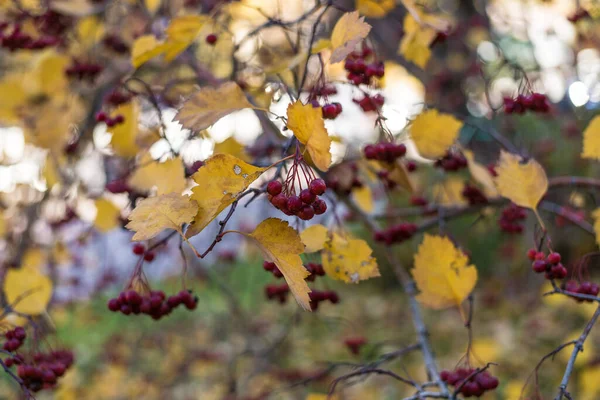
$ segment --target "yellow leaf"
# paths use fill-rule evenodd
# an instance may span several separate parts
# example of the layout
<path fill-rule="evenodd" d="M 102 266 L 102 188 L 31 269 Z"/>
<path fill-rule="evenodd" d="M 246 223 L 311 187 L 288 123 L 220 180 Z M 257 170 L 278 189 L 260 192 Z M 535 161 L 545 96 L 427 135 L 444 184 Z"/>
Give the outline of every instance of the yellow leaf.
<path fill-rule="evenodd" d="M 139 241 L 151 239 L 165 229 L 171 229 L 175 230 L 181 234 L 181 225 L 190 222 L 196 214 L 198 207 L 197 203 L 186 196 L 182 196 L 175 193 L 172 193 L 144 199 L 139 202 L 128 218 L 130 221 L 125 228 L 136 232 L 132 239 L 134 241 Z"/>
<path fill-rule="evenodd" d="M 323 171 L 327 170 L 331 163 L 331 154 L 330 152 L 331 140 L 325 127 L 321 109 L 320 107 L 314 107 L 310 104 L 303 105 L 300 100 L 288 105 L 287 114 L 288 120 L 287 125 L 292 131 L 297 139 L 306 146 L 312 160 L 317 168 Z"/>
<path fill-rule="evenodd" d="M 424 239 L 414 257 L 414 267 L 411 271 L 420 292 L 417 298 L 423 304 L 434 309 L 441 309 L 453 306 L 459 306 L 466 299 L 473 289 L 477 281 L 477 271 L 474 265 L 469 265 L 467 256 L 460 250 L 446 237 L 425 234 Z"/>
<path fill-rule="evenodd" d="M 322 51 L 331 47 L 331 42 L 329 39 L 321 38 L 314 43 L 311 49 L 311 54 L 317 54 Z"/>
<path fill-rule="evenodd" d="M 62 14 L 73 16 L 79 16 L 79 17 L 91 14 L 98 11 L 102 5 L 96 5 L 87 0 L 53 0 L 50 4 L 51 9 L 58 12 Z"/>
<path fill-rule="evenodd" d="M 226 154 L 217 154 L 208 159 L 204 165 L 191 177 L 198 185 L 193 188 L 191 198 L 197 202 L 198 208 L 196 216 L 186 232 L 186 237 L 194 236 L 201 231 L 222 211 L 234 202 L 244 190 L 266 170 L 253 166 L 233 156 Z"/>
<path fill-rule="evenodd" d="M 597 208 L 592 214 L 593 219 L 594 217 L 594 225 L 593 225 L 596 237 L 596 241 L 599 246 L 600 244 L 600 208 Z"/>
<path fill-rule="evenodd" d="M 310 290 L 305 280 L 309 273 L 303 265 L 300 255 L 304 250 L 304 245 L 296 230 L 289 226 L 287 222 L 274 218 L 268 218 L 259 224 L 253 232 L 247 236 L 257 241 L 263 255 L 267 261 L 275 263 L 283 275 L 291 291 L 299 305 L 306 310 L 311 310 L 310 301 L 308 294 Z"/>
<path fill-rule="evenodd" d="M 124 118 L 124 122 L 108 129 L 108 132 L 112 133 L 111 144 L 116 154 L 122 157 L 131 158 L 135 157 L 137 154 L 139 149 L 136 143 L 136 138 L 139 130 L 138 125 L 139 107 L 136 101 L 133 100 L 125 104 L 118 106 L 111 114 L 111 118 L 113 118 L 117 115 L 122 115 Z"/>
<path fill-rule="evenodd" d="M 497 175 L 495 182 L 500 195 L 507 198 L 517 205 L 535 210 L 539 202 L 545 194 L 548 188 L 548 180 L 545 172 L 541 165 L 533 159 L 529 159 L 526 163 L 520 156 L 503 151 L 501 151 L 499 163 L 496 169 Z"/>
<path fill-rule="evenodd" d="M 593 118 L 583 133 L 583 149 L 581 157 L 585 158 L 589 158 L 593 159 L 600 160 L 600 115 Z"/>
<path fill-rule="evenodd" d="M 94 226 L 101 232 L 107 232 L 115 228 L 119 225 L 119 221 L 120 211 L 113 203 L 106 199 L 100 198 L 95 200 L 95 204 L 97 212 L 95 217 Z"/>
<path fill-rule="evenodd" d="M 166 29 L 166 33 L 168 37 L 164 48 L 166 61 L 171 61 L 187 48 L 196 38 L 200 32 L 205 22 L 209 21 L 208 17 L 201 15 L 188 15 L 174 18 Z"/>
<path fill-rule="evenodd" d="M 49 97 L 58 96 L 56 95 L 67 88 L 68 80 L 64 72 L 71 60 L 66 56 L 58 53 L 53 49 L 44 51 L 36 60 L 31 73 L 27 75 L 25 83 L 32 96 L 44 95 Z"/>
<path fill-rule="evenodd" d="M 430 45 L 437 34 L 436 30 L 427 26 L 421 26 L 414 18 L 412 14 L 407 13 L 404 20 L 404 34 L 398 52 L 400 54 L 406 59 L 412 62 L 422 68 L 424 68 L 428 62 L 431 56 L 431 52 Z"/>
<path fill-rule="evenodd" d="M 371 188 L 367 185 L 362 185 L 362 187 L 352 190 L 352 195 L 354 202 L 358 205 L 360 209 L 366 213 L 372 213 L 374 209 L 374 205 L 373 194 Z"/>
<path fill-rule="evenodd" d="M 144 3 L 146 8 L 151 14 L 155 14 L 160 7 L 161 5 L 162 0 L 144 0 Z"/>
<path fill-rule="evenodd" d="M 165 45 L 163 42 L 159 42 L 154 35 L 150 34 L 151 35 L 145 35 L 137 38 L 133 44 L 131 55 L 131 62 L 134 68 L 137 68 L 151 59 L 161 54 L 165 51 Z"/>
<path fill-rule="evenodd" d="M 52 255 L 54 262 L 60 264 L 64 264 L 68 263 L 72 259 L 71 254 L 67 246 L 61 241 L 56 241 L 52 249 Z"/>
<path fill-rule="evenodd" d="M 29 247 L 23 256 L 21 262 L 21 267 L 24 268 L 38 270 L 46 263 L 46 256 L 44 252 L 38 247 Z"/>
<path fill-rule="evenodd" d="M 82 18 L 78 21 L 76 29 L 78 38 L 77 43 L 83 46 L 84 49 L 88 49 L 100 40 L 104 34 L 104 26 L 101 20 L 95 16 L 87 16 L 89 17 Z"/>
<path fill-rule="evenodd" d="M 321 394 L 315 393 L 312 393 L 308 394 L 305 400 L 339 400 L 339 397 L 336 395 Z"/>
<path fill-rule="evenodd" d="M 234 82 L 227 82 L 215 88 L 203 88 L 191 96 L 184 104 L 177 114 L 176 119 L 180 121 L 184 128 L 192 129 L 198 131 L 206 128 L 213 124 L 223 117 L 233 112 L 246 108 L 253 108 L 253 106 L 249 103 L 240 87 Z"/>
<path fill-rule="evenodd" d="M 388 179 L 394 182 L 401 187 L 405 189 L 410 193 L 413 193 L 415 190 L 414 185 L 411 179 L 406 167 L 402 161 L 398 160 L 392 164 L 381 162 L 380 165 L 386 165 L 383 167 L 389 171 Z"/>
<path fill-rule="evenodd" d="M 455 177 L 449 177 L 442 182 L 435 184 L 432 188 L 432 196 L 436 204 L 448 207 L 466 206 L 468 202 L 462 194 L 465 184 L 465 183 L 461 178 Z"/>
<path fill-rule="evenodd" d="M 162 162 L 158 162 L 152 158 L 148 153 L 140 160 L 140 165 L 131 176 L 128 182 L 134 188 L 142 192 L 147 192 L 156 187 L 158 195 L 175 192 L 180 194 L 186 187 L 186 183 L 184 167 L 181 159 L 175 158 Z"/>
<path fill-rule="evenodd" d="M 337 63 L 343 61 L 347 55 L 351 53 L 359 42 L 366 38 L 372 28 L 368 23 L 364 22 L 364 17 L 360 17 L 358 11 L 346 13 L 338 20 L 332 32 L 331 39 L 332 53 L 330 57 L 330 63 Z"/>
<path fill-rule="evenodd" d="M 494 180 L 494 178 L 490 172 L 486 167 L 475 161 L 472 151 L 468 150 L 462 150 L 463 153 L 468 162 L 468 168 L 471 175 L 474 180 L 479 183 L 483 186 L 485 195 L 488 197 L 494 197 L 498 196 L 498 192 Z"/>
<path fill-rule="evenodd" d="M 3 213 L 1 209 L 0 212 L 0 237 L 3 237 L 6 232 L 6 221 Z"/>
<path fill-rule="evenodd" d="M 4 279 L 4 292 L 7 301 L 13 310 L 18 313 L 30 315 L 37 315 L 42 313 L 46 308 L 51 298 L 52 292 L 52 283 L 49 278 L 34 269 L 26 268 L 15 269 L 11 268 L 7 272 Z"/>
<path fill-rule="evenodd" d="M 327 240 L 328 231 L 326 227 L 320 224 L 316 224 L 310 226 L 303 230 L 300 236 L 305 246 L 305 253 L 311 253 L 319 251 L 323 249 Z"/>
<path fill-rule="evenodd" d="M 421 156 L 432 159 L 440 158 L 445 154 L 449 147 L 453 145 L 456 140 L 463 125 L 463 123 L 451 115 L 437 112 L 439 111 L 434 109 L 425 111 L 417 116 L 410 126 L 410 134 Z"/>
<path fill-rule="evenodd" d="M 232 136 L 220 143 L 216 143 L 212 154 L 227 154 L 232 155 L 247 162 L 249 156 L 246 154 L 245 147 L 241 144 Z"/>
<path fill-rule="evenodd" d="M 0 82 L 0 93 L 3 93 L 0 97 L 0 121 L 1 121 L 7 124 L 15 123 L 20 120 L 20 118 L 17 113 L 17 108 L 27 102 L 27 94 L 21 82 L 21 78 L 15 75 L 6 75 Z"/>
<path fill-rule="evenodd" d="M 333 232 L 331 239 L 325 243 L 322 258 L 323 267 L 327 275 L 335 279 L 344 281 L 346 283 L 357 283 L 362 280 L 380 276 L 376 259 L 371 256 L 372 250 L 365 240 L 357 239 L 347 238 Z"/>
<path fill-rule="evenodd" d="M 392 10 L 397 6 L 395 0 L 356 0 L 356 8 L 359 12 L 362 15 L 373 18 L 381 18 L 385 16 Z"/>

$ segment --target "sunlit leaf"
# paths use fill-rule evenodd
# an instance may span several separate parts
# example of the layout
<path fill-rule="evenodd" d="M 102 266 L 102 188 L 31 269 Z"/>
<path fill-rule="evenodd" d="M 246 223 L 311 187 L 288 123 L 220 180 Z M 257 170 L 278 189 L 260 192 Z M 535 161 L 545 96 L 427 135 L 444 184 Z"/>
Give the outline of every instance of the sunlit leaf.
<path fill-rule="evenodd" d="M 101 232 L 107 232 L 119 226 L 119 222 L 120 210 L 112 202 L 104 198 L 100 198 L 95 200 L 96 211 L 97 209 L 96 217 L 94 222 L 94 226 Z"/>
<path fill-rule="evenodd" d="M 336 63 L 344 60 L 347 55 L 351 53 L 359 42 L 366 38 L 372 28 L 368 23 L 364 22 L 364 17 L 360 17 L 358 11 L 346 13 L 339 19 L 334 28 L 331 37 L 332 53 L 330 57 L 330 63 Z"/>
<path fill-rule="evenodd" d="M 539 202 L 545 194 L 548 188 L 548 180 L 545 172 L 542 166 L 533 159 L 525 161 L 521 156 L 502 151 L 501 150 L 500 159 L 496 168 L 497 176 L 495 180 L 500 195 L 507 198 L 517 205 L 535 210 Z"/>
<path fill-rule="evenodd" d="M 140 166 L 133 172 L 128 181 L 130 186 L 142 192 L 146 192 L 156 187 L 158 195 L 175 192 L 180 193 L 185 189 L 186 185 L 185 173 L 183 163 L 181 159 L 175 158 L 160 162 L 153 160 L 151 156 L 148 154 L 140 159 Z"/>
<path fill-rule="evenodd" d="M 396 0 L 356 0 L 356 8 L 361 15 L 372 18 L 381 18 L 385 16 L 392 10 L 396 7 Z"/>
<path fill-rule="evenodd" d="M 310 104 L 303 105 L 300 101 L 296 101 L 288 106 L 287 113 L 288 120 L 287 125 L 292 131 L 297 139 L 305 145 L 316 167 L 323 171 L 327 170 L 331 163 L 331 154 L 330 152 L 331 140 L 325 127 L 321 109 L 320 107 L 314 107 Z"/>
<path fill-rule="evenodd" d="M 581 157 L 585 158 L 589 158 L 593 159 L 600 160 L 600 115 L 593 118 L 583 133 L 583 149 Z"/>
<path fill-rule="evenodd" d="M 477 281 L 477 271 L 474 265 L 470 265 L 467 256 L 446 237 L 425 234 L 424 239 L 414 257 L 414 267 L 411 271 L 420 292 L 417 299 L 426 306 L 436 309 L 441 309 L 454 306 L 460 306 L 472 291 Z"/>
<path fill-rule="evenodd" d="M 357 283 L 362 280 L 380 276 L 376 259 L 372 255 L 372 250 L 368 244 L 364 240 L 345 237 L 334 232 L 332 236 L 325 244 L 322 255 L 322 259 L 323 267 L 327 275 L 335 279 L 343 281 L 346 283 Z"/>
<path fill-rule="evenodd" d="M 305 246 L 306 246 L 305 251 L 307 253 L 311 253 L 319 251 L 323 249 L 327 240 L 328 230 L 326 227 L 320 224 L 316 224 L 308 227 L 301 232 L 300 236 Z"/>
<path fill-rule="evenodd" d="M 410 125 L 410 134 L 420 154 L 424 157 L 433 159 L 442 157 L 446 152 L 450 146 L 452 146 L 458 137 L 461 128 L 463 124 L 453 116 L 448 114 L 440 113 L 434 109 L 421 112 Z"/>
<path fill-rule="evenodd" d="M 374 203 L 373 194 L 371 188 L 367 185 L 362 185 L 361 187 L 352 190 L 352 197 L 361 210 L 367 213 L 372 213 L 374 209 Z"/>
<path fill-rule="evenodd" d="M 145 35 L 137 38 L 133 44 L 131 55 L 131 62 L 134 68 L 137 68 L 148 61 L 164 52 L 165 48 L 164 42 L 158 41 L 154 35 L 150 34 L 151 35 Z"/>
<path fill-rule="evenodd" d="M 119 106 L 111 113 L 111 118 L 120 115 L 124 117 L 124 122 L 108 129 L 108 132 L 112 133 L 111 144 L 116 154 L 122 157 L 131 158 L 135 157 L 139 149 L 136 143 L 136 139 L 139 129 L 138 125 L 139 111 L 139 107 L 136 101 L 131 101 Z"/>
<path fill-rule="evenodd" d="M 18 269 L 10 268 L 7 272 L 4 278 L 4 293 L 8 303 L 14 311 L 22 314 L 33 315 L 41 314 L 46 308 L 52 296 L 52 283 L 48 277 L 41 274 L 38 270 L 29 268 L 22 268 Z"/>

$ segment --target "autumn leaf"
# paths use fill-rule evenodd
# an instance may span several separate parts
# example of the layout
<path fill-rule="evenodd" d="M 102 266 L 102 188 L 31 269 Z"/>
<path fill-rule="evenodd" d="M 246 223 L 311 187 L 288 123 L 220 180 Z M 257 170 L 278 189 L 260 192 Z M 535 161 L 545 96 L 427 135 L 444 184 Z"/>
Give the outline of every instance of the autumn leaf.
<path fill-rule="evenodd" d="M 327 240 L 328 230 L 326 227 L 320 224 L 316 224 L 308 227 L 302 231 L 300 235 L 301 239 L 305 246 L 305 253 L 311 253 L 319 251 L 323 249 Z"/>
<path fill-rule="evenodd" d="M 193 188 L 191 198 L 196 201 L 199 207 L 196 216 L 185 234 L 188 238 L 195 235 L 204 229 L 222 211 L 234 202 L 244 190 L 266 170 L 253 166 L 233 156 L 226 154 L 217 154 L 206 160 L 205 164 L 191 177 L 198 185 Z"/>
<path fill-rule="evenodd" d="M 494 197 L 498 196 L 498 191 L 494 182 L 494 178 L 490 172 L 486 167 L 475 161 L 474 156 L 472 152 L 468 150 L 462 150 L 463 153 L 468 163 L 468 168 L 471 175 L 474 180 L 483 186 L 485 195 L 488 197 Z"/>
<path fill-rule="evenodd" d="M 500 195 L 507 198 L 517 205 L 535 210 L 539 202 L 545 194 L 548 188 L 548 180 L 545 172 L 541 165 L 533 159 L 523 160 L 521 156 L 501 151 L 499 163 L 496 168 L 497 176 L 495 180 L 498 191 Z"/>
<path fill-rule="evenodd" d="M 387 171 L 388 175 L 388 179 L 409 192 L 409 193 L 413 193 L 415 189 L 413 183 L 411 179 L 404 163 L 397 159 L 396 162 L 392 163 L 377 161 L 370 161 L 370 164 L 378 171 Z"/>
<path fill-rule="evenodd" d="M 594 217 L 594 224 L 593 226 L 596 237 L 596 242 L 599 246 L 600 244 L 600 208 L 597 208 L 592 214 L 593 219 Z"/>
<path fill-rule="evenodd" d="M 134 68 L 139 68 L 143 64 L 155 57 L 163 53 L 165 49 L 164 42 L 158 41 L 154 35 L 150 34 L 137 38 L 133 44 L 131 54 L 131 62 Z"/>
<path fill-rule="evenodd" d="M 166 29 L 167 39 L 164 48 L 166 61 L 171 61 L 176 57 L 184 50 L 192 44 L 200 32 L 204 24 L 211 19 L 202 15 L 186 15 L 174 18 Z"/>
<path fill-rule="evenodd" d="M 97 212 L 95 217 L 94 226 L 101 232 L 107 232 L 119 226 L 119 221 L 120 211 L 113 203 L 106 199 L 100 198 L 95 200 L 95 204 Z"/>
<path fill-rule="evenodd" d="M 160 162 L 153 160 L 151 156 L 147 154 L 140 160 L 140 165 L 131 176 L 128 181 L 130 186 L 142 192 L 147 192 L 156 187 L 158 195 L 170 193 L 180 193 L 186 188 L 186 183 L 184 167 L 181 159 L 175 158 Z"/>
<path fill-rule="evenodd" d="M 372 28 L 368 23 L 364 22 L 364 17 L 360 17 L 358 11 L 346 13 L 338 20 L 332 32 L 331 39 L 332 53 L 330 57 L 330 63 L 337 63 L 343 61 L 347 55 L 351 53 L 359 42 L 366 38 Z"/>
<path fill-rule="evenodd" d="M 353 200 L 358 206 L 361 210 L 368 214 L 373 212 L 374 208 L 374 203 L 373 194 L 371 188 L 367 185 L 363 185 L 360 187 L 352 190 L 352 196 Z"/>
<path fill-rule="evenodd" d="M 248 161 L 249 158 L 247 154 L 244 146 L 240 143 L 232 136 L 220 143 L 216 143 L 212 154 L 227 154 L 232 155 L 236 157 L 245 161 Z"/>
<path fill-rule="evenodd" d="M 410 13 L 407 13 L 404 20 L 404 34 L 398 52 L 401 55 L 407 60 L 412 62 L 423 69 L 427 64 L 431 56 L 431 52 L 430 45 L 437 34 L 436 30 L 430 27 L 422 26 L 418 23 Z"/>
<path fill-rule="evenodd" d="M 122 157 L 131 158 L 135 157 L 139 149 L 136 142 L 136 138 L 139 130 L 138 126 L 139 106 L 136 101 L 131 101 L 117 107 L 111 114 L 111 118 L 115 118 L 118 114 L 124 117 L 124 122 L 107 129 L 111 134 L 112 132 L 111 143 L 112 147 L 116 154 Z"/>
<path fill-rule="evenodd" d="M 433 109 L 425 111 L 417 116 L 410 126 L 410 135 L 418 150 L 420 155 L 426 158 L 435 159 L 442 157 L 446 152 L 450 146 L 452 146 L 457 139 L 463 123 L 451 115 L 437 112 L 439 111 Z"/>
<path fill-rule="evenodd" d="M 197 213 L 198 207 L 197 203 L 188 197 L 173 193 L 144 199 L 139 202 L 129 216 L 130 221 L 125 228 L 136 232 L 132 239 L 134 241 L 139 241 L 151 239 L 166 229 L 173 229 L 182 235 L 181 225 L 185 223 L 189 223 Z"/>
<path fill-rule="evenodd" d="M 98 11 L 101 7 L 101 5 L 95 4 L 88 0 L 53 0 L 50 4 L 50 8 L 55 11 L 61 14 L 72 16 L 82 16 L 89 15 Z"/>
<path fill-rule="evenodd" d="M 581 156 L 583 158 L 588 158 L 593 159 L 600 160 L 600 115 L 593 118 L 583 133 L 583 150 Z"/>
<path fill-rule="evenodd" d="M 181 122 L 184 128 L 192 129 L 198 131 L 206 128 L 213 124 L 223 117 L 233 112 L 246 108 L 253 108 L 253 106 L 249 103 L 240 87 L 234 82 L 227 82 L 215 88 L 203 88 L 191 96 L 184 104 L 177 114 L 176 119 Z"/>
<path fill-rule="evenodd" d="M 477 281 L 477 271 L 474 265 L 469 265 L 467 256 L 446 237 L 425 234 L 424 239 L 414 257 L 414 267 L 411 271 L 420 292 L 416 299 L 432 309 L 442 309 L 454 306 L 459 306 L 466 299 L 473 289 Z"/>
<path fill-rule="evenodd" d="M 392 10 L 396 7 L 396 0 L 356 0 L 355 6 L 359 13 L 367 17 L 374 18 L 380 18 L 384 17 Z"/>
<path fill-rule="evenodd" d="M 306 310 L 311 310 L 310 301 L 308 294 L 310 290 L 305 280 L 309 273 L 303 265 L 300 254 L 304 252 L 304 245 L 296 230 L 289 226 L 287 222 L 274 218 L 268 218 L 259 224 L 255 230 L 247 236 L 255 240 L 264 256 L 265 260 L 275 263 L 283 275 L 291 291 L 299 305 Z"/>
<path fill-rule="evenodd" d="M 7 301 L 13 310 L 18 313 L 30 315 L 38 315 L 44 312 L 52 296 L 52 283 L 49 278 L 35 269 L 27 268 L 21 268 L 19 269 L 9 268 L 4 278 L 4 292 Z"/>
<path fill-rule="evenodd" d="M 444 181 L 437 183 L 432 186 L 432 197 L 435 203 L 447 207 L 456 207 L 468 205 L 468 201 L 462 194 L 465 185 L 465 181 L 458 177 L 447 177 Z"/>
<path fill-rule="evenodd" d="M 155 14 L 160 7 L 162 2 L 162 0 L 144 0 L 144 4 L 146 8 L 151 14 Z"/>
<path fill-rule="evenodd" d="M 357 283 L 362 280 L 380 276 L 378 268 L 377 261 L 372 256 L 372 250 L 368 244 L 364 240 L 345 237 L 333 232 L 331 239 L 325 243 L 322 256 L 323 267 L 327 275 L 335 279 L 343 281 L 347 283 Z"/>
<path fill-rule="evenodd" d="M 316 167 L 325 172 L 329 167 L 331 163 L 331 154 L 330 152 L 331 140 L 325 127 L 321 109 L 320 107 L 314 107 L 310 104 L 303 105 L 300 101 L 296 101 L 288 106 L 287 113 L 288 120 L 287 125 L 297 139 L 306 146 L 310 156 Z"/>

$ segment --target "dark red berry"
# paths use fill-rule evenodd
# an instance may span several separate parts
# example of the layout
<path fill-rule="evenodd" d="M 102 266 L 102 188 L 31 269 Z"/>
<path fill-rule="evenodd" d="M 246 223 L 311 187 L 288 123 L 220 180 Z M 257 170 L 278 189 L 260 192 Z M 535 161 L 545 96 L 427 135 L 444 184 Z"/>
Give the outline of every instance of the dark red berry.
<path fill-rule="evenodd" d="M 300 193 L 300 199 L 301 199 L 303 203 L 310 205 L 311 204 L 316 200 L 317 196 L 308 189 L 303 189 Z"/>
<path fill-rule="evenodd" d="M 279 181 L 270 181 L 267 185 L 267 191 L 271 196 L 275 196 L 279 195 L 282 191 L 283 187 L 282 183 Z"/>
<path fill-rule="evenodd" d="M 216 34 L 212 33 L 206 36 L 206 43 L 208 43 L 210 45 L 215 45 L 218 39 L 218 37 Z"/>
<path fill-rule="evenodd" d="M 322 195 L 325 191 L 327 187 L 325 181 L 322 179 L 318 178 L 311 181 L 309 185 L 309 188 L 312 193 L 318 196 Z"/>
<path fill-rule="evenodd" d="M 143 244 L 137 243 L 135 244 L 134 244 L 132 249 L 134 254 L 136 255 L 140 255 L 144 254 L 145 250 L 145 246 Z"/>

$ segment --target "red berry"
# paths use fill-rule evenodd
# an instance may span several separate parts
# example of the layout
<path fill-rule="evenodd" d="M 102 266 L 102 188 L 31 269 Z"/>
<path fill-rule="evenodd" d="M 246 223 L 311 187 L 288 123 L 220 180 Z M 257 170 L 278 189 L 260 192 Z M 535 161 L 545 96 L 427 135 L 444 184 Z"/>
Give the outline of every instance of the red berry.
<path fill-rule="evenodd" d="M 319 179 L 312 180 L 309 185 L 309 188 L 312 193 L 318 196 L 322 195 L 325 191 L 327 186 L 326 185 L 325 181 L 323 179 L 317 178 Z"/>
<path fill-rule="evenodd" d="M 276 195 L 271 199 L 271 203 L 276 207 L 279 209 L 284 210 L 286 207 L 288 198 L 282 193 L 281 193 L 277 195 Z"/>
<path fill-rule="evenodd" d="M 152 262 L 153 261 L 155 257 L 155 253 L 151 251 L 149 251 L 144 254 L 144 260 L 148 262 Z"/>
<path fill-rule="evenodd" d="M 532 268 L 536 273 L 540 273 L 545 272 L 547 267 L 547 263 L 545 261 L 541 260 L 535 260 L 532 264 Z"/>
<path fill-rule="evenodd" d="M 311 206 L 307 205 L 306 205 L 298 212 L 297 216 L 303 220 L 309 220 L 313 218 L 315 214 L 314 210 Z"/>
<path fill-rule="evenodd" d="M 325 201 L 321 199 L 317 199 L 313 202 L 312 207 L 316 215 L 321 215 L 325 213 L 327 209 L 327 205 Z"/>
<path fill-rule="evenodd" d="M 527 253 L 527 257 L 532 261 L 534 261 L 536 258 L 537 253 L 537 249 L 533 248 L 530 248 Z"/>
<path fill-rule="evenodd" d="M 132 249 L 134 254 L 136 255 L 140 255 L 144 254 L 145 250 L 145 246 L 143 244 L 137 243 L 135 243 Z"/>
<path fill-rule="evenodd" d="M 218 39 L 218 37 L 216 34 L 212 33 L 206 36 L 206 43 L 208 43 L 210 45 L 215 45 Z"/>
<path fill-rule="evenodd" d="M 96 121 L 99 122 L 104 122 L 106 121 L 108 117 L 106 113 L 102 111 L 101 111 L 96 114 Z"/>
<path fill-rule="evenodd" d="M 113 312 L 115 312 L 119 310 L 120 308 L 120 304 L 118 300 L 119 299 L 112 298 L 114 299 L 110 299 L 108 303 L 108 309 Z"/>
<path fill-rule="evenodd" d="M 377 155 L 377 152 L 375 146 L 371 144 L 370 144 L 366 146 L 365 147 L 363 151 L 364 151 L 365 158 L 370 159 L 376 159 Z"/>
<path fill-rule="evenodd" d="M 568 272 L 566 268 L 561 264 L 560 263 L 552 266 L 550 271 L 553 278 L 558 279 L 563 279 L 567 276 Z"/>
<path fill-rule="evenodd" d="M 283 186 L 281 182 L 279 181 L 270 181 L 267 185 L 267 192 L 272 196 L 276 196 L 282 192 Z"/>
<path fill-rule="evenodd" d="M 316 200 L 317 196 L 308 189 L 303 189 L 300 193 L 300 199 L 306 204 L 311 204 Z"/>
<path fill-rule="evenodd" d="M 303 204 L 299 197 L 294 195 L 292 195 L 287 199 L 287 203 L 286 204 L 289 211 L 294 214 L 298 212 L 302 209 L 303 205 Z"/>
<path fill-rule="evenodd" d="M 550 253 L 547 257 L 547 261 L 549 264 L 553 264 L 555 265 L 561 262 L 561 256 L 559 253 L 553 252 L 554 253 Z"/>

